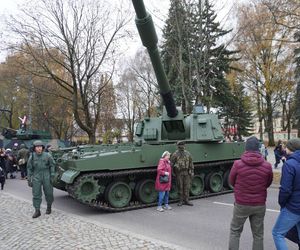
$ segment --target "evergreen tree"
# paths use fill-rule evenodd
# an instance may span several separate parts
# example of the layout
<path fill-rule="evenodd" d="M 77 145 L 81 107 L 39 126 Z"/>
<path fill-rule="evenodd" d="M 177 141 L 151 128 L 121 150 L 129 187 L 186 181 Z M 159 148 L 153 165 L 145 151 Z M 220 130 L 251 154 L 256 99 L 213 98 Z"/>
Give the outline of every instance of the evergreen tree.
<path fill-rule="evenodd" d="M 242 136 L 247 136 L 251 135 L 251 131 L 253 128 L 253 122 L 252 124 L 253 117 L 252 113 L 253 109 L 251 98 L 246 93 L 245 88 L 242 83 L 238 79 L 237 75 L 238 71 L 232 70 L 227 76 L 226 78 L 230 85 L 231 93 L 230 99 L 227 105 L 220 108 L 219 110 L 219 114 L 223 121 L 223 126 L 226 137 L 227 136 L 235 137 L 240 140 L 242 139 Z"/>
<path fill-rule="evenodd" d="M 192 108 L 192 95 L 191 90 L 192 90 L 190 82 L 188 78 L 190 69 L 189 66 L 189 52 L 188 54 L 189 45 L 188 47 L 189 36 L 188 32 L 189 28 L 188 21 L 189 23 L 188 13 L 184 5 L 183 1 L 179 0 L 171 0 L 168 18 L 166 21 L 166 25 L 163 31 L 163 35 L 164 41 L 162 45 L 162 59 L 171 88 L 172 89 L 176 105 L 181 105 L 183 112 L 190 112 Z"/>
<path fill-rule="evenodd" d="M 224 44 L 217 44 L 229 31 L 220 28 L 220 23 L 216 21 L 216 15 L 211 4 L 206 0 L 191 1 L 188 5 L 184 1 L 172 0 L 169 14 L 164 31 L 164 41 L 162 55 L 168 78 L 175 93 L 175 98 L 177 103 L 182 105 L 184 111 L 191 111 L 192 104 L 204 103 L 209 113 L 212 107 L 226 106 L 229 101 L 232 97 L 228 83 L 224 74 L 230 70 L 230 62 L 237 60 L 231 56 L 237 52 L 228 50 Z"/>
<path fill-rule="evenodd" d="M 228 73 L 230 69 L 230 63 L 237 60 L 231 56 L 238 52 L 228 50 L 224 44 L 219 44 L 217 43 L 232 30 L 225 30 L 220 27 L 220 23 L 216 21 L 216 15 L 212 4 L 210 4 L 209 0 L 203 0 L 197 2 L 191 10 L 191 26 L 192 24 L 191 40 L 190 44 L 193 45 L 191 49 L 192 53 L 194 72 L 196 72 L 194 84 L 195 102 L 197 103 L 202 102 L 207 107 L 207 111 L 210 112 L 211 107 L 226 106 L 232 97 L 225 73 Z"/>

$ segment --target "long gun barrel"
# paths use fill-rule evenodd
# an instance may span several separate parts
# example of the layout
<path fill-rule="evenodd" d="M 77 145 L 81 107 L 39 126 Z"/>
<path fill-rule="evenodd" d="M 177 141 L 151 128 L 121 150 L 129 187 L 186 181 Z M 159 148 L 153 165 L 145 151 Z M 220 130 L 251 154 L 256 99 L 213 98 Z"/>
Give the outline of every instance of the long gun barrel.
<path fill-rule="evenodd" d="M 167 111 L 167 115 L 172 118 L 176 117 L 178 113 L 168 81 L 165 72 L 163 68 L 158 49 L 157 45 L 158 41 L 157 35 L 154 27 L 151 15 L 146 11 L 145 6 L 143 0 L 132 0 L 133 5 L 136 13 L 136 17 L 135 22 L 140 36 L 143 44 L 147 48 L 150 58 L 157 80 L 160 89 L 160 93 Z"/>

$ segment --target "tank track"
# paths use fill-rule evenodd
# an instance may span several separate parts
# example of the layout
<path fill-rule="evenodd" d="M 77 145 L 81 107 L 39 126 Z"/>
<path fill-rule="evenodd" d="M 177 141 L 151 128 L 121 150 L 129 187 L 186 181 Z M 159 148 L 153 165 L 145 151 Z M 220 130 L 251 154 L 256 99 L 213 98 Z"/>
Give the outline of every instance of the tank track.
<path fill-rule="evenodd" d="M 156 206 L 157 202 L 146 204 L 141 203 L 143 202 L 137 201 L 130 201 L 128 206 L 121 208 L 116 208 L 112 207 L 105 201 L 100 201 L 96 200 L 92 203 L 86 202 L 79 200 L 75 193 L 76 187 L 79 185 L 79 181 L 76 181 L 72 184 L 65 187 L 70 196 L 75 199 L 81 203 L 100 210 L 110 212 L 119 212 L 132 210 L 150 207 Z M 156 175 L 156 167 L 149 169 L 128 170 L 108 172 L 88 173 L 80 175 L 82 176 L 93 177 L 100 180 L 102 179 L 106 179 L 114 177 L 126 177 L 130 175 L 140 176 L 147 174 L 147 175 L 151 174 Z M 212 193 L 205 189 L 201 195 L 195 196 L 190 196 L 190 200 L 198 199 L 203 198 L 225 194 L 234 192 L 231 189 L 223 187 L 222 191 L 217 193 Z M 200 169 L 227 164 L 232 164 L 235 160 L 228 160 L 226 161 L 222 161 L 207 163 L 194 164 L 195 169 Z M 178 199 L 170 199 L 168 203 L 174 203 L 178 201 Z"/>

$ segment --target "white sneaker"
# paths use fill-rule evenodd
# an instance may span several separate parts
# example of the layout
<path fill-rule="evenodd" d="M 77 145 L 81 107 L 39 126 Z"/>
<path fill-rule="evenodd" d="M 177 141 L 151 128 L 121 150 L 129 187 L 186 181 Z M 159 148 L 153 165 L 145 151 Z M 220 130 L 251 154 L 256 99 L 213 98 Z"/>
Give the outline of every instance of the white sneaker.
<path fill-rule="evenodd" d="M 172 207 L 168 205 L 167 205 L 163 207 L 165 208 L 163 209 L 168 210 L 172 210 Z"/>
<path fill-rule="evenodd" d="M 164 210 L 160 205 L 158 208 L 157 206 L 157 211 L 162 212 L 164 212 Z"/>

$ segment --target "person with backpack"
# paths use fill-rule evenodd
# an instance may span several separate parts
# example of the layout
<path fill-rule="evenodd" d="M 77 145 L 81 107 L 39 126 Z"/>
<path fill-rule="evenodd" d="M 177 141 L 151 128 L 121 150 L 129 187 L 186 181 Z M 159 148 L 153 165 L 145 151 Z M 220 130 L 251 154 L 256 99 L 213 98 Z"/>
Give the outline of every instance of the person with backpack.
<path fill-rule="evenodd" d="M 21 173 L 21 179 L 23 180 L 27 178 L 27 163 L 29 156 L 29 151 L 26 147 L 25 144 L 21 144 L 20 146 L 20 150 L 19 150 L 17 155 L 18 165 L 20 169 Z"/>

